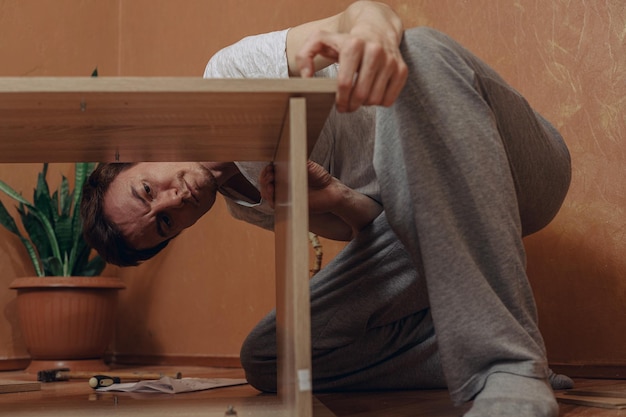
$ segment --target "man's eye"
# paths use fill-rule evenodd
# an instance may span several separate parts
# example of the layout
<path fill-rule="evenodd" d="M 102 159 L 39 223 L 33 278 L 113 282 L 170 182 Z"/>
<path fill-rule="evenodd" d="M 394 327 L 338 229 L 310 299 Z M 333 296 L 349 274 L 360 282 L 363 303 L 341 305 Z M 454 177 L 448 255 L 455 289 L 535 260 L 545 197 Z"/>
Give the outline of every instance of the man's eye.
<path fill-rule="evenodd" d="M 167 227 L 171 227 L 171 220 L 167 215 L 163 215 L 162 217 L 161 215 L 161 220 Z"/>
<path fill-rule="evenodd" d="M 144 190 L 146 193 L 146 194 L 150 195 L 151 193 L 151 189 L 149 185 L 145 184 L 143 184 Z"/>

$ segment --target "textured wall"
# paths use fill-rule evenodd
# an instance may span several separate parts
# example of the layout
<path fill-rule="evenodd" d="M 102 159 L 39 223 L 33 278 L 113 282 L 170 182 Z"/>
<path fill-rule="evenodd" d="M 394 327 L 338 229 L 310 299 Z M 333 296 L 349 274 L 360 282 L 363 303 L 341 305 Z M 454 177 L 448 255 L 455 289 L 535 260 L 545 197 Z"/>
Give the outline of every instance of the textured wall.
<path fill-rule="evenodd" d="M 624 179 L 626 112 L 626 49 L 626 4 L 621 0 L 580 1 L 576 0 L 389 0 L 408 25 L 429 25 L 448 33 L 491 64 L 539 110 L 561 130 L 571 150 L 574 165 L 572 188 L 561 212 L 548 228 L 527 239 L 529 273 L 538 301 L 540 320 L 552 362 L 626 365 L 625 307 L 626 192 Z M 281 28 L 334 13 L 350 2 L 321 0 L 314 2 L 273 1 L 268 8 L 268 2 L 199 0 L 123 0 L 103 2 L 80 0 L 45 1 L 27 0 L 0 0 L 0 75 L 85 75 L 97 64 L 102 75 L 200 75 L 207 60 L 216 50 L 248 34 Z M 273 305 L 273 254 L 271 234 L 231 220 L 220 199 L 215 210 L 199 222 L 199 226 L 184 233 L 161 257 L 138 268 L 119 271 L 129 287 L 123 295 L 115 349 L 121 359 L 161 356 L 186 357 L 233 357 L 250 327 Z M 24 355 L 19 336 L 15 331 L 11 292 L 5 289 L 14 277 L 25 273 L 17 240 L 0 230 L 0 304 L 4 309 L 0 321 L 0 359 Z M 29 194 L 35 167 L 0 166 L 0 177 L 16 179 Z M 332 253 L 342 246 L 326 243 L 326 251 Z"/>

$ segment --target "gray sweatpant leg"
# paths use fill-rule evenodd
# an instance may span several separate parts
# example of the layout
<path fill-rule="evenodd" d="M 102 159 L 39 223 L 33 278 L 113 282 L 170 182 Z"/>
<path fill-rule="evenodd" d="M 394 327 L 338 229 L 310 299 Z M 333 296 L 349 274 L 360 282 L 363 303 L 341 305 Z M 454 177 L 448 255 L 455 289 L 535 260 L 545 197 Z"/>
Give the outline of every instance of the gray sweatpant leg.
<path fill-rule="evenodd" d="M 445 386 L 437 352 L 436 343 L 424 282 L 418 275 L 403 246 L 391 230 L 383 213 L 351 242 L 325 267 L 311 279 L 312 371 L 313 387 L 314 391 L 335 390 L 411 389 L 441 387 Z M 241 349 L 241 360 L 249 382 L 259 390 L 271 392 L 276 390 L 276 332 L 275 311 L 262 320 L 248 336 Z"/>
<path fill-rule="evenodd" d="M 537 328 L 535 306 L 525 273 L 525 256 L 521 237 L 545 226 L 558 211 L 569 184 L 569 154 L 557 132 L 539 116 L 493 72 L 445 36 L 427 29 L 408 30 L 401 48 L 410 68 L 409 82 L 396 104 L 387 110 L 378 110 L 375 158 L 374 164 L 381 186 L 385 211 L 311 281 L 313 380 L 314 390 L 394 389 L 440 387 L 448 384 L 454 402 L 464 402 L 478 393 L 490 372 L 501 371 L 542 378 L 547 375 L 544 344 Z M 276 390 L 275 313 L 271 313 L 252 331 L 242 347 L 241 359 L 250 383 L 262 391 Z"/>
<path fill-rule="evenodd" d="M 488 375 L 497 371 L 538 378 L 547 377 L 546 351 L 537 324 L 536 308 L 527 277 L 522 236 L 544 227 L 557 212 L 568 188 L 570 175 L 569 155 L 560 137 L 551 126 L 532 111 L 526 102 L 485 65 L 446 36 L 425 28 L 405 32 L 402 49 L 409 68 L 409 81 L 393 107 L 377 111 L 374 166 L 380 183 L 383 204 L 391 227 L 407 249 L 419 275 L 425 279 L 443 372 L 453 400 L 458 404 L 470 399 L 480 392 Z"/>

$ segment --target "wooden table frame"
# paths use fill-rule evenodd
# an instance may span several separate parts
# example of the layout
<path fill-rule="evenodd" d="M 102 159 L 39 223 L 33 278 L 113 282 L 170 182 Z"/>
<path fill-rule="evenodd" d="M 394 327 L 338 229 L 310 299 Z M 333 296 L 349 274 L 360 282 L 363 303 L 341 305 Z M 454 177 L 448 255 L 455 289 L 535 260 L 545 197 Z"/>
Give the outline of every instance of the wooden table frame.
<path fill-rule="evenodd" d="M 0 77 L 0 162 L 63 162 L 86 161 L 110 162 L 169 161 L 273 161 L 276 165 L 276 225 L 275 230 L 279 403 L 277 407 L 257 407 L 251 415 L 279 415 L 307 417 L 312 416 L 311 375 L 310 306 L 308 280 L 308 213 L 306 159 L 323 125 L 334 100 L 335 84 L 332 80 L 309 79 L 269 80 L 206 80 L 195 78 L 152 78 Z M 224 409 L 220 408 L 215 415 L 223 415 Z"/>

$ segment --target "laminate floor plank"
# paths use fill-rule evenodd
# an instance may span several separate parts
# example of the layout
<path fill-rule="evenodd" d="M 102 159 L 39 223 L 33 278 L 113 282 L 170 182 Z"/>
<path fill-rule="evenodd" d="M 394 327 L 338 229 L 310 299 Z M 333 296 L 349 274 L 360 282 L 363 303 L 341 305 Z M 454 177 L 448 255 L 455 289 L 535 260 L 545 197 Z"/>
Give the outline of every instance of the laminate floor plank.
<path fill-rule="evenodd" d="M 145 416 L 158 417 L 162 416 L 203 417 L 224 416 L 230 405 L 237 412 L 237 416 L 264 417 L 275 416 L 280 408 L 280 402 L 275 395 L 262 394 L 250 386 L 246 385 L 179 394 L 98 393 L 92 390 L 84 379 L 52 383 L 42 383 L 39 391 L 9 393 L 0 393 L 0 416 L 34 417 L 44 416 L 57 417 L 92 416 L 141 417 Z M 445 390 L 422 390 L 417 391 L 364 392 L 348 393 L 320 393 L 315 395 L 313 407 L 315 417 L 456 417 L 461 416 L 470 405 L 458 408 L 453 406 Z M 242 378 L 243 370 L 236 368 L 221 368 L 153 366 L 123 369 L 134 371 L 182 372 L 183 377 Z M 626 409 L 613 409 L 565 403 L 560 401 L 560 417 L 626 417 Z M 576 390 L 588 393 L 605 392 L 614 397 L 626 392 L 626 381 L 590 379 L 576 379 Z M 36 375 L 17 372 L 0 372 L 0 379 L 19 381 L 36 381 Z"/>

